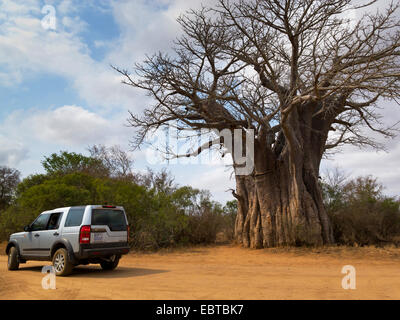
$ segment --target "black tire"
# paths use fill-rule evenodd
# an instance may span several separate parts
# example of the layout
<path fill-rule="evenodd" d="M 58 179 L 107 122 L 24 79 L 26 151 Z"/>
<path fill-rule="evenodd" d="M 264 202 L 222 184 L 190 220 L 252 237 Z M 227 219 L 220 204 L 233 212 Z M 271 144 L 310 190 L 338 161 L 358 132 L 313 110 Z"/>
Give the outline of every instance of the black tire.
<path fill-rule="evenodd" d="M 19 266 L 19 261 L 18 252 L 17 250 L 14 246 L 10 248 L 8 256 L 8 270 L 18 270 Z"/>
<path fill-rule="evenodd" d="M 53 258 L 52 260 L 54 269 L 56 276 L 65 276 L 70 275 L 73 269 L 73 265 L 70 260 L 68 254 L 67 250 L 64 248 L 60 248 L 54 253 Z"/>
<path fill-rule="evenodd" d="M 100 264 L 103 270 L 114 270 L 118 265 L 120 258 L 120 256 L 114 256 L 109 259 L 112 261 L 104 261 L 100 262 Z"/>

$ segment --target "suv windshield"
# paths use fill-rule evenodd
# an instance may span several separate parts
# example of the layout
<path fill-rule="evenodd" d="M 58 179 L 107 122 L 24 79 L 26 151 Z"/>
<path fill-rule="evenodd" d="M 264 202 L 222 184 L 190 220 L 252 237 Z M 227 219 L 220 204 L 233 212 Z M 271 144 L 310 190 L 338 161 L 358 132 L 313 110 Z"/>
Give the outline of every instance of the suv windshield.
<path fill-rule="evenodd" d="M 127 227 L 127 226 L 124 213 L 122 210 L 102 209 L 94 209 L 92 212 L 92 225 L 107 225 L 111 231 L 125 231 Z"/>

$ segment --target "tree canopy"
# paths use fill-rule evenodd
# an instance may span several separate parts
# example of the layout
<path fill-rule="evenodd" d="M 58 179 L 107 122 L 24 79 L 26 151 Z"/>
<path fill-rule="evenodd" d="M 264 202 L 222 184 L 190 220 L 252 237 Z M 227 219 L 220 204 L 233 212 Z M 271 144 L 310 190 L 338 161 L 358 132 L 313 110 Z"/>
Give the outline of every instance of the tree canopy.
<path fill-rule="evenodd" d="M 141 64 L 136 64 L 133 74 L 126 70 L 116 69 L 126 77 L 123 83 L 146 90 L 156 103 L 146 110 L 143 117 L 134 115 L 130 118 L 131 124 L 139 129 L 136 141 L 139 145 L 148 131 L 177 120 L 181 128 L 213 128 L 242 127 L 255 129 L 259 137 L 266 136 L 268 146 L 278 150 L 283 134 L 292 149 L 296 147 L 301 139 L 289 114 L 298 109 L 309 114 L 312 135 L 332 133 L 332 139 L 320 145 L 320 153 L 346 143 L 362 145 L 377 145 L 360 131 L 360 125 L 389 136 L 390 130 L 379 125 L 379 117 L 375 107 L 381 98 L 398 99 L 400 70 L 399 63 L 400 34 L 399 3 L 392 1 L 386 8 L 374 13 L 361 13 L 376 1 L 357 7 L 351 0 L 306 1 L 294 0 L 280 1 L 268 0 L 236 1 L 220 0 L 217 8 L 204 8 L 199 11 L 191 11 L 178 19 L 184 35 L 176 40 L 173 55 L 158 53 L 150 56 Z M 355 21 L 345 15 L 351 11 L 361 16 Z"/>
<path fill-rule="evenodd" d="M 222 207 L 219 203 L 211 200 L 211 196 L 207 191 L 195 189 L 189 186 L 178 186 L 167 171 L 156 172 L 149 170 L 145 173 L 133 173 L 131 163 L 127 161 L 128 155 L 118 148 L 98 146 L 90 149 L 94 157 L 65 151 L 46 157 L 42 164 L 46 167 L 47 174 L 36 174 L 28 176 L 19 183 L 13 184 L 13 202 L 8 204 L 7 209 L 0 212 L 0 240 L 7 240 L 10 233 L 22 231 L 24 226 L 32 222 L 41 212 L 57 208 L 93 204 L 110 204 L 123 206 L 126 210 L 132 236 L 131 245 L 139 249 L 156 249 L 161 247 L 188 244 L 214 242 L 219 232 L 224 232 L 228 237 L 232 237 L 233 231 L 233 222 L 232 217 L 235 213 Z M 124 159 L 123 165 L 109 159 Z M 98 172 L 99 168 L 112 169 Z M 98 149 L 102 152 L 92 152 Z M 7 172 L 16 172 L 9 169 Z M 126 167 L 126 171 L 121 170 Z"/>

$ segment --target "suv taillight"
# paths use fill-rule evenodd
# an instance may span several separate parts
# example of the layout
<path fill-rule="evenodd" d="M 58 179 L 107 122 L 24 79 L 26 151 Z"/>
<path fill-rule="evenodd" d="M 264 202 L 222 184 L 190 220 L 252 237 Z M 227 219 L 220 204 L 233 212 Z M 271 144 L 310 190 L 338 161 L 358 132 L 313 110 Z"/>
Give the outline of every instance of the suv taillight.
<path fill-rule="evenodd" d="M 129 244 L 129 237 L 130 229 L 129 225 L 127 225 L 127 241 Z"/>
<path fill-rule="evenodd" d="M 81 227 L 80 232 L 79 243 L 82 244 L 86 244 L 90 243 L 90 239 L 91 227 L 89 225 L 85 225 Z"/>

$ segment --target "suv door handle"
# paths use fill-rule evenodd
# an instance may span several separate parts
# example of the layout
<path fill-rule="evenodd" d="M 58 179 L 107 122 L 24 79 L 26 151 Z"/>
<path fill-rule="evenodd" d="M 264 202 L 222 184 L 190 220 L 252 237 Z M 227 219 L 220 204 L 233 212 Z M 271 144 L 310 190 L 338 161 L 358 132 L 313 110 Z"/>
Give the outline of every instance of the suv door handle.
<path fill-rule="evenodd" d="M 37 237 L 41 236 L 38 234 L 33 235 L 36 237 Z"/>
<path fill-rule="evenodd" d="M 59 234 L 60 233 L 56 232 L 52 234 L 55 236 L 59 236 Z"/>

